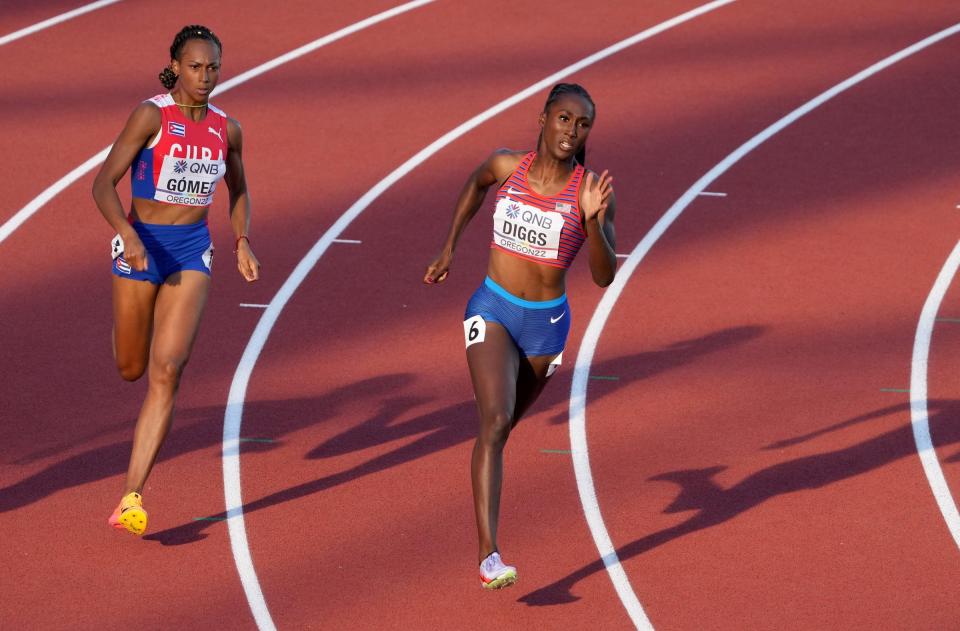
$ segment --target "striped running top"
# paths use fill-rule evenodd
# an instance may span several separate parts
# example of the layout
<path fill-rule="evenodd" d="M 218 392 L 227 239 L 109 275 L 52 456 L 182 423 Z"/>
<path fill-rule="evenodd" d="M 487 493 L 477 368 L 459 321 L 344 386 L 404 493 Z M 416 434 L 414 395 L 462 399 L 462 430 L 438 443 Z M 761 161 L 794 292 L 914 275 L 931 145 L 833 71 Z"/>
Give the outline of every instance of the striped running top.
<path fill-rule="evenodd" d="M 530 261 L 565 269 L 569 267 L 585 239 L 579 203 L 580 186 L 584 173 L 584 168 L 578 164 L 564 189 L 555 195 L 545 196 L 538 194 L 530 187 L 527 176 L 528 170 L 536 155 L 536 151 L 530 151 L 499 189 L 496 196 L 493 237 L 490 247 Z"/>

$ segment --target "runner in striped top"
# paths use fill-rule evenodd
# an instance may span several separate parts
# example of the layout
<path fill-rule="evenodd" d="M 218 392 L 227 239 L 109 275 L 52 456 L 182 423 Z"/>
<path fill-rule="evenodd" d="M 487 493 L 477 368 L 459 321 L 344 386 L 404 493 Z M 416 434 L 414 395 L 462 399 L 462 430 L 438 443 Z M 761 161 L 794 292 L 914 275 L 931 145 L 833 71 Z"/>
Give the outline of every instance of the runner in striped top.
<path fill-rule="evenodd" d="M 481 206 L 488 189 L 497 183 L 493 236 L 486 278 L 466 306 L 464 330 L 467 358 L 480 418 L 479 434 L 473 450 L 471 470 L 478 537 L 481 581 L 485 588 L 504 588 L 517 580 L 517 568 L 502 563 L 496 539 L 502 478 L 503 448 L 512 429 L 535 400 L 560 363 L 571 321 L 565 290 L 566 271 L 584 242 L 587 246 L 589 266 L 594 282 L 604 287 L 612 283 L 616 270 L 614 221 L 615 201 L 610 177 L 605 170 L 600 176 L 583 169 L 586 141 L 595 118 L 595 106 L 587 91 L 577 84 L 558 84 L 552 89 L 538 120 L 541 131 L 535 151 L 497 150 L 473 172 L 462 189 L 442 251 L 427 268 L 423 281 L 430 285 L 446 280 L 459 236 Z"/>
<path fill-rule="evenodd" d="M 585 169 L 578 163 L 564 189 L 555 195 L 545 196 L 538 193 L 530 187 L 526 173 L 537 156 L 536 152 L 529 152 L 497 193 L 494 220 L 494 231 L 491 246 L 527 260 L 565 269 L 569 267 L 585 239 L 579 201 L 580 185 Z"/>

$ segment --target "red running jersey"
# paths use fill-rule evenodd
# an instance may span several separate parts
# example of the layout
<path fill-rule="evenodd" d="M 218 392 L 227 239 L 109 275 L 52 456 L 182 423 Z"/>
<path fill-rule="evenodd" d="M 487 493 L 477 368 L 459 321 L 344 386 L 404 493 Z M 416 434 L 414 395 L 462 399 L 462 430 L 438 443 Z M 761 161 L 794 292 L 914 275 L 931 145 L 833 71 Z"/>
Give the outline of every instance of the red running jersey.
<path fill-rule="evenodd" d="M 494 219 L 494 229 L 491 247 L 524 259 L 551 266 L 565 269 L 569 267 L 585 239 L 579 202 L 580 185 L 584 174 L 584 168 L 578 164 L 564 189 L 554 196 L 544 196 L 533 191 L 528 182 L 527 173 L 530 165 L 536 156 L 536 152 L 529 152 L 497 192 Z"/>
<path fill-rule="evenodd" d="M 160 94 L 148 100 L 161 111 L 161 126 L 156 136 L 139 152 L 131 171 L 132 197 L 149 199 L 175 205 L 206 206 L 211 203 L 217 184 L 224 176 L 226 169 L 225 159 L 228 151 L 227 114 L 210 103 L 207 107 L 207 113 L 203 120 L 195 122 L 183 115 L 170 94 Z"/>

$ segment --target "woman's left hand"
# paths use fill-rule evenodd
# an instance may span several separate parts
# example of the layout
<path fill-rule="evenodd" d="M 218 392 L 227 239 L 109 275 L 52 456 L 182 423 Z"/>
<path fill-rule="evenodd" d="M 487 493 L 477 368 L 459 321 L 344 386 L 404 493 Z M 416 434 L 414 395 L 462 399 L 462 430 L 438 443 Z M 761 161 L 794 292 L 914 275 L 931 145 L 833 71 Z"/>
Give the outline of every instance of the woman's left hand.
<path fill-rule="evenodd" d="M 607 206 L 608 201 L 613 190 L 612 185 L 613 178 L 609 174 L 607 170 L 603 170 L 598 179 L 593 172 L 588 172 L 581 193 L 581 208 L 585 220 L 593 219 L 598 213 L 604 210 Z"/>
<path fill-rule="evenodd" d="M 237 266 L 242 276 L 249 282 L 253 282 L 259 279 L 260 263 L 253 253 L 247 240 L 243 238 L 238 245 L 237 254 Z"/>

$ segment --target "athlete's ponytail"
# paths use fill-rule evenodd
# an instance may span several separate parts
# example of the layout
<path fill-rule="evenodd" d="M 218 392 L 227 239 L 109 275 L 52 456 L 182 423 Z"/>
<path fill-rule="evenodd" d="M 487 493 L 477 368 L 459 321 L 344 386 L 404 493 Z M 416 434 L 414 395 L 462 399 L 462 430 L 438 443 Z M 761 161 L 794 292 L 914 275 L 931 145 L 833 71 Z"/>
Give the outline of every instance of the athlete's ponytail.
<path fill-rule="evenodd" d="M 218 50 L 222 55 L 222 44 L 215 34 L 206 27 L 201 25 L 189 25 L 180 30 L 175 37 L 170 48 L 170 60 L 179 60 L 182 49 L 186 42 L 193 39 L 200 39 L 209 41 L 216 45 Z M 162 84 L 168 89 L 172 89 L 175 85 L 178 77 L 168 65 L 159 74 L 159 78 Z"/>
<path fill-rule="evenodd" d="M 551 89 L 542 111 L 546 112 L 552 104 L 562 96 L 570 94 L 575 94 L 584 98 L 591 106 L 595 110 L 595 105 L 587 90 L 578 84 L 566 83 L 558 83 Z M 584 144 L 574 157 L 581 166 L 585 166 L 585 161 L 586 145 Z M 538 150 L 543 135 L 541 130 L 537 143 Z"/>

